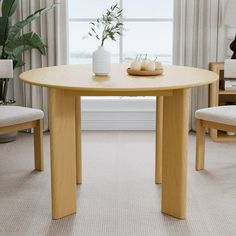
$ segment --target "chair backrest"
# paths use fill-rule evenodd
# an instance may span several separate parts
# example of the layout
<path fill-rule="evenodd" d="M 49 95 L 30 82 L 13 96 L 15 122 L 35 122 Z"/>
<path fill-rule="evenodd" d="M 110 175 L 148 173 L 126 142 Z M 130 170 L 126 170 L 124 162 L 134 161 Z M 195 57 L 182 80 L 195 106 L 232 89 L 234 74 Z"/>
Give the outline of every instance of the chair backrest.
<path fill-rule="evenodd" d="M 0 79 L 11 78 L 13 78 L 13 62 L 12 60 L 4 59 L 2 60 L 0 60 Z"/>

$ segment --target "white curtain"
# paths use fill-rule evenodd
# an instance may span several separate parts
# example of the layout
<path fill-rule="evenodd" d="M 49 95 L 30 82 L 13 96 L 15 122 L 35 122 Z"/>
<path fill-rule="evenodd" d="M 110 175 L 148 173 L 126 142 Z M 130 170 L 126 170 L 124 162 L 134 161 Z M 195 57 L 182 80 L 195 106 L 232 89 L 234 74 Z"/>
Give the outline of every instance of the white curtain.
<path fill-rule="evenodd" d="M 37 32 L 42 37 L 43 41 L 47 46 L 46 56 L 40 55 L 38 51 L 34 50 L 30 51 L 24 53 L 23 58 L 25 65 L 23 68 L 16 71 L 16 77 L 20 72 L 36 68 L 58 65 L 67 64 L 68 58 L 67 30 L 68 30 L 67 23 L 68 25 L 67 14 L 67 0 L 19 0 L 18 12 L 16 13 L 14 21 L 18 21 L 24 19 L 29 15 L 39 9 L 55 3 L 58 5 L 55 8 L 31 23 L 28 27 L 25 27 L 24 32 L 31 31 Z M 45 115 L 44 124 L 44 129 L 48 130 L 48 108 L 47 89 L 22 83 L 19 79 L 14 79 L 14 98 L 17 102 L 17 104 L 29 107 L 38 108 L 44 111 Z"/>
<path fill-rule="evenodd" d="M 224 0 L 174 0 L 174 31 L 173 62 L 174 64 L 208 69 L 209 62 L 214 62 L 223 60 L 224 56 L 224 36 L 224 28 L 222 23 Z M 190 124 L 190 129 L 195 129 L 195 121 L 194 114 L 197 109 L 208 106 L 208 87 L 199 87 L 201 88 L 192 89 L 191 93 Z"/>

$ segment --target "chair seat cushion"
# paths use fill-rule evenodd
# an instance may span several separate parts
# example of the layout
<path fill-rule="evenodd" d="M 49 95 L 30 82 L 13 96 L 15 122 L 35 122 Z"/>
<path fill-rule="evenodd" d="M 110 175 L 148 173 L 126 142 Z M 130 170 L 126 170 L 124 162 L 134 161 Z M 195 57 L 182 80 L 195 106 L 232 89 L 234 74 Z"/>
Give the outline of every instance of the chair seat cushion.
<path fill-rule="evenodd" d="M 0 106 L 0 127 L 2 127 L 14 125 L 32 121 L 36 120 L 41 119 L 44 117 L 44 113 L 40 110 L 36 109 L 23 107 L 17 106 Z"/>
<path fill-rule="evenodd" d="M 206 108 L 197 110 L 195 114 L 196 119 L 200 119 L 213 122 L 220 123 L 228 125 L 236 126 L 236 105 L 229 105 L 227 106 L 221 106 Z"/>

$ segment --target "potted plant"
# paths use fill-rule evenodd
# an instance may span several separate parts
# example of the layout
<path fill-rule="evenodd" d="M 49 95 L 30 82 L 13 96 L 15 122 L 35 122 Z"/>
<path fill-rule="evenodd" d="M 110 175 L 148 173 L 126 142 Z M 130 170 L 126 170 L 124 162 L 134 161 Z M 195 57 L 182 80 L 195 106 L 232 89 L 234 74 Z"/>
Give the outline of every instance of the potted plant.
<path fill-rule="evenodd" d="M 22 61 L 22 53 L 27 50 L 36 49 L 38 50 L 40 54 L 45 55 L 46 53 L 46 46 L 38 34 L 34 32 L 22 33 L 23 28 L 34 20 L 47 12 L 55 6 L 55 4 L 38 10 L 23 20 L 19 21 L 12 25 L 11 22 L 11 17 L 15 12 L 18 6 L 19 0 L 0 0 L 2 16 L 0 18 L 0 60 L 9 59 L 13 61 L 13 69 L 20 67 L 24 65 L 24 61 Z M 0 78 L 0 105 L 6 105 L 10 104 L 14 102 L 13 100 L 7 100 L 7 96 L 8 88 L 9 78 Z M 16 134 L 15 132 L 4 135 L 0 135 L 0 143 L 15 140 Z"/>
<path fill-rule="evenodd" d="M 118 4 L 115 4 L 105 11 L 107 12 L 101 16 L 103 17 L 97 19 L 96 22 L 90 22 L 91 28 L 90 33 L 89 31 L 89 36 L 94 37 L 100 42 L 100 46 L 98 48 L 93 54 L 93 71 L 95 75 L 108 75 L 110 71 L 110 54 L 109 52 L 105 50 L 104 45 L 106 40 L 109 39 L 116 41 L 116 35 L 121 35 L 122 29 L 123 24 L 121 23 L 120 18 L 122 11 L 118 6 Z"/>
<path fill-rule="evenodd" d="M 11 23 L 11 17 L 15 12 L 18 5 L 19 0 L 3 0 L 1 4 L 1 0 L 0 0 L 2 16 L 0 18 L 0 59 L 9 59 L 13 60 L 13 68 L 20 67 L 24 65 L 21 57 L 23 52 L 27 50 L 36 49 L 38 50 L 40 54 L 45 55 L 46 53 L 46 47 L 42 40 L 38 34 L 34 32 L 29 32 L 22 35 L 22 29 L 34 20 L 54 7 L 55 5 L 50 6 L 39 10 L 30 15 L 25 19 L 16 23 L 13 26 Z M 7 93 L 8 89 L 9 77 L 4 79 L 0 79 L 0 104 L 7 104 L 12 101 L 7 101 Z"/>

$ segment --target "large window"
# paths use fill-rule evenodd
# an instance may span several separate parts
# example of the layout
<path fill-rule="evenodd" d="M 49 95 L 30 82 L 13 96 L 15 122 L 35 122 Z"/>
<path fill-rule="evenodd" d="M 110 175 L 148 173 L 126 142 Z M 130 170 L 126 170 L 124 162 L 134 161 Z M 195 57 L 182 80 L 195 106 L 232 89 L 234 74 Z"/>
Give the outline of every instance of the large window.
<path fill-rule="evenodd" d="M 101 0 L 69 0 L 69 60 L 69 64 L 92 63 L 92 52 L 96 50 L 98 46 L 98 41 L 90 37 L 85 38 L 90 30 L 89 22 L 94 21 L 98 18 L 113 4 L 118 3 L 123 12 L 121 21 L 124 23 L 124 29 L 121 37 L 115 42 L 108 40 L 105 44 L 106 49 L 110 51 L 113 63 L 128 62 L 135 58 L 137 54 L 148 54 L 149 58 L 157 58 L 165 64 L 172 64 L 172 58 L 173 0 Z M 151 97 L 134 98 L 122 97 L 83 97 L 82 102 L 82 125 L 83 129 L 111 130 L 134 130 L 138 129 L 151 130 L 155 128 L 155 99 Z"/>
<path fill-rule="evenodd" d="M 112 62 L 116 63 L 121 62 L 127 62 L 136 57 L 137 54 L 148 54 L 150 58 L 157 58 L 165 64 L 172 64 L 172 43 L 173 11 L 173 0 L 141 0 L 137 1 L 129 0 L 118 0 L 118 4 L 123 10 L 122 21 L 124 25 L 123 35 L 117 39 L 117 42 L 112 42 L 109 40 L 105 43 L 105 47 L 112 53 Z M 89 22 L 92 21 L 101 16 L 112 4 L 117 3 L 117 1 L 111 0 L 69 0 L 69 44 L 70 64 L 79 63 L 91 63 L 92 52 L 97 48 L 99 42 L 92 38 L 85 37 L 90 29 Z"/>

